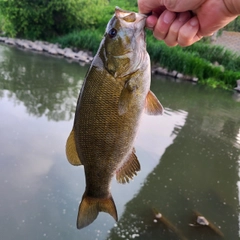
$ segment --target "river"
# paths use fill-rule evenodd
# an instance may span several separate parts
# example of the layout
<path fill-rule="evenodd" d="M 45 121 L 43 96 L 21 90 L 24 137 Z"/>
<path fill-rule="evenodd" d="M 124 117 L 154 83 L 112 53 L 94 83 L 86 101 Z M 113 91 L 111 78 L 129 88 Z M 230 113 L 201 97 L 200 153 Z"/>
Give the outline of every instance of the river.
<path fill-rule="evenodd" d="M 240 235 L 240 217 L 239 213 L 240 187 L 240 96 L 233 92 L 210 88 L 161 76 L 153 76 L 151 88 L 165 108 L 164 116 L 150 116 L 144 115 L 136 142 L 136 153 L 141 164 L 141 172 L 128 184 L 122 185 L 113 180 L 111 191 L 117 207 L 119 218 L 117 224 L 107 213 L 100 213 L 97 219 L 89 226 L 81 230 L 76 230 L 76 220 L 78 208 L 85 186 L 83 167 L 75 167 L 69 164 L 65 155 L 65 143 L 72 126 L 77 98 L 88 66 L 81 66 L 76 62 L 70 62 L 64 59 L 26 51 L 0 44 L 0 193 L 0 238 L 4 240 L 47 239 L 95 240 L 140 239 L 156 239 L 171 240 L 180 239 L 213 240 L 217 239 L 238 240 Z M 210 227 L 196 225 L 196 214 L 203 216 L 210 222 Z M 154 215 L 160 211 L 168 227 Z"/>

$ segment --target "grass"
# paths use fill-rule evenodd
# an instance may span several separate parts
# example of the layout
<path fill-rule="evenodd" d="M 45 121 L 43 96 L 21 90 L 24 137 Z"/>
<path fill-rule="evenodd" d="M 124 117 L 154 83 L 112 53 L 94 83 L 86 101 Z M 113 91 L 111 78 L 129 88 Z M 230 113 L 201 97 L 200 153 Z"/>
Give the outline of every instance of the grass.
<path fill-rule="evenodd" d="M 228 89 L 235 87 L 237 79 L 240 79 L 240 57 L 231 52 L 221 47 L 203 43 L 196 43 L 189 47 L 183 48 L 179 47 L 179 46 L 171 48 L 165 45 L 164 41 L 158 41 L 153 37 L 151 33 L 147 33 L 147 49 L 150 55 L 152 62 L 156 64 L 157 63 L 171 71 L 175 70 L 186 75 L 189 75 L 198 78 L 200 83 L 206 84 L 213 87 L 218 87 Z M 57 38 L 51 41 L 60 43 L 64 47 L 75 47 L 79 49 L 90 50 L 94 54 L 96 53 L 103 35 L 103 33 L 95 29 L 89 30 L 75 31 L 65 36 Z M 214 65 L 213 62 L 218 62 L 219 66 Z"/>
<path fill-rule="evenodd" d="M 98 31 L 94 29 L 93 30 L 89 30 L 75 31 L 62 37 L 59 37 L 51 40 L 51 42 L 55 42 L 60 44 L 63 48 L 66 47 L 74 47 L 79 49 L 84 50 L 92 51 L 94 55 L 97 51 L 99 46 L 99 44 L 102 38 L 103 34 Z"/>

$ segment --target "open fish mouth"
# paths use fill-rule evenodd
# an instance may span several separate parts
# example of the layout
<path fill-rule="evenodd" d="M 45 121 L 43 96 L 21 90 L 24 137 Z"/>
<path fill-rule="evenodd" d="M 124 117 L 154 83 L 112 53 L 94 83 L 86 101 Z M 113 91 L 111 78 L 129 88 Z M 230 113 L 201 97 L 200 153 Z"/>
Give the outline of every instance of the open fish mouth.
<path fill-rule="evenodd" d="M 117 16 L 123 19 L 127 22 L 135 22 L 137 23 L 146 19 L 148 15 L 143 14 L 139 13 L 132 12 L 130 11 L 124 10 L 118 7 L 116 7 L 115 10 L 116 17 Z"/>

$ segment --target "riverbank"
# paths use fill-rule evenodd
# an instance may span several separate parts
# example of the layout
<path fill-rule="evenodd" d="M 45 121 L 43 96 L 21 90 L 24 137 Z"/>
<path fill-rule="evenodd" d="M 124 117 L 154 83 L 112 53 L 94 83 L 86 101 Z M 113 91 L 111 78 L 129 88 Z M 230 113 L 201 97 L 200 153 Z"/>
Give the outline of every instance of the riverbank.
<path fill-rule="evenodd" d="M 44 41 L 34 41 L 19 39 L 10 38 L 4 37 L 0 37 L 0 42 L 9 45 L 15 46 L 19 48 L 37 52 L 41 53 L 47 53 L 53 56 L 60 56 L 73 61 L 77 61 L 81 64 L 89 64 L 93 59 L 93 55 L 91 51 L 87 51 L 79 50 L 75 47 L 75 48 L 68 47 L 62 48 L 59 43 L 51 43 Z M 159 74 L 179 79 L 195 82 L 195 83 L 199 81 L 199 78 L 195 75 L 194 77 L 190 74 L 184 74 L 181 72 L 177 71 L 178 64 L 174 70 L 173 66 L 173 62 L 172 61 L 170 69 L 167 66 L 163 67 L 158 64 L 153 64 L 152 69 L 152 74 Z M 220 81 L 219 82 L 211 78 L 206 78 L 206 80 L 200 79 L 200 82 L 208 85 L 214 87 L 219 87 L 224 88 L 229 90 L 233 89 L 240 92 L 239 79 L 235 78 L 235 82 L 237 82 L 237 87 L 231 88 Z M 197 66 L 200 70 L 202 64 L 202 72 L 205 66 L 209 71 L 214 71 L 218 73 L 215 75 L 225 75 L 222 73 L 226 72 L 224 66 L 220 65 L 216 62 L 210 65 L 206 64 L 203 60 L 202 62 L 198 61 L 199 66 L 195 65 L 195 69 Z M 189 59 L 190 55 L 187 55 L 188 59 L 183 61 L 190 63 L 194 65 L 197 59 Z M 151 59 L 156 61 L 153 54 L 150 53 Z M 231 78 L 235 77 L 228 73 L 226 76 L 226 78 L 228 74 Z M 182 56 L 186 56 L 182 54 L 178 58 Z M 161 53 L 164 55 L 164 52 Z M 159 51 L 159 47 L 157 50 Z"/>
<path fill-rule="evenodd" d="M 14 46 L 27 50 L 39 52 L 44 52 L 54 56 L 62 56 L 68 59 L 69 59 L 83 63 L 89 63 L 93 60 L 93 56 L 91 52 L 87 51 L 78 51 L 68 47 L 66 48 L 61 48 L 59 44 L 54 44 L 44 41 L 33 41 L 20 39 L 16 39 L 4 37 L 0 37 L 0 42 L 4 43 L 8 45 Z M 164 68 L 157 66 L 153 66 L 152 68 L 152 72 L 153 74 L 157 74 L 169 76 L 190 81 L 197 82 L 198 78 L 186 75 L 185 75 L 174 70 L 175 71 L 169 71 L 165 68 Z"/>
<path fill-rule="evenodd" d="M 91 53 L 86 51 L 74 51 L 74 49 L 70 48 L 62 48 L 57 44 L 53 44 L 48 42 L 38 41 L 33 41 L 18 39 L 8 38 L 4 37 L 0 37 L 0 42 L 5 43 L 5 44 L 15 46 L 24 49 L 32 51 L 41 52 L 45 52 L 51 55 L 56 56 L 62 56 L 68 59 L 74 60 L 83 63 L 90 63 L 93 59 L 93 57 Z"/>

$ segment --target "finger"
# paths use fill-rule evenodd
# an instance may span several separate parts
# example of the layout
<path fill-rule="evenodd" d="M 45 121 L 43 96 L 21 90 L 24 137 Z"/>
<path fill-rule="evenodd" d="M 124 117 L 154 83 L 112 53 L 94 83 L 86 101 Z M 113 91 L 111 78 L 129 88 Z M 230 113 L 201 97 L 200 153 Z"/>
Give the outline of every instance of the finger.
<path fill-rule="evenodd" d="M 151 15 L 147 18 L 146 23 L 146 27 L 152 30 L 153 30 L 153 29 L 155 26 L 157 22 L 159 17 L 166 9 L 164 8 L 162 9 L 160 8 L 155 11 L 152 11 Z"/>
<path fill-rule="evenodd" d="M 164 6 L 163 1 L 149 0 L 148 1 L 144 0 L 138 0 L 138 4 L 139 12 L 145 14 L 146 14 L 152 11 L 152 10 L 157 9 L 161 6 Z"/>
<path fill-rule="evenodd" d="M 156 38 L 160 40 L 164 39 L 166 36 L 168 32 L 171 25 L 175 19 L 177 15 L 176 13 L 165 10 L 160 16 L 154 28 L 153 33 L 155 37 Z"/>
<path fill-rule="evenodd" d="M 152 30 L 153 30 L 158 20 L 158 18 L 156 16 L 153 15 L 149 16 L 146 20 L 146 27 Z"/>
<path fill-rule="evenodd" d="M 199 22 L 196 16 L 194 16 L 181 27 L 179 31 L 178 38 L 177 40 L 179 45 L 185 47 L 183 46 L 188 46 L 200 40 L 203 37 L 198 35 L 199 27 Z"/>
<path fill-rule="evenodd" d="M 178 43 L 178 36 L 180 28 L 191 18 L 191 16 L 190 12 L 186 11 L 188 12 L 179 13 L 174 21 L 170 27 L 169 31 L 168 31 L 167 35 L 164 40 L 167 45 L 170 46 L 176 46 Z"/>

